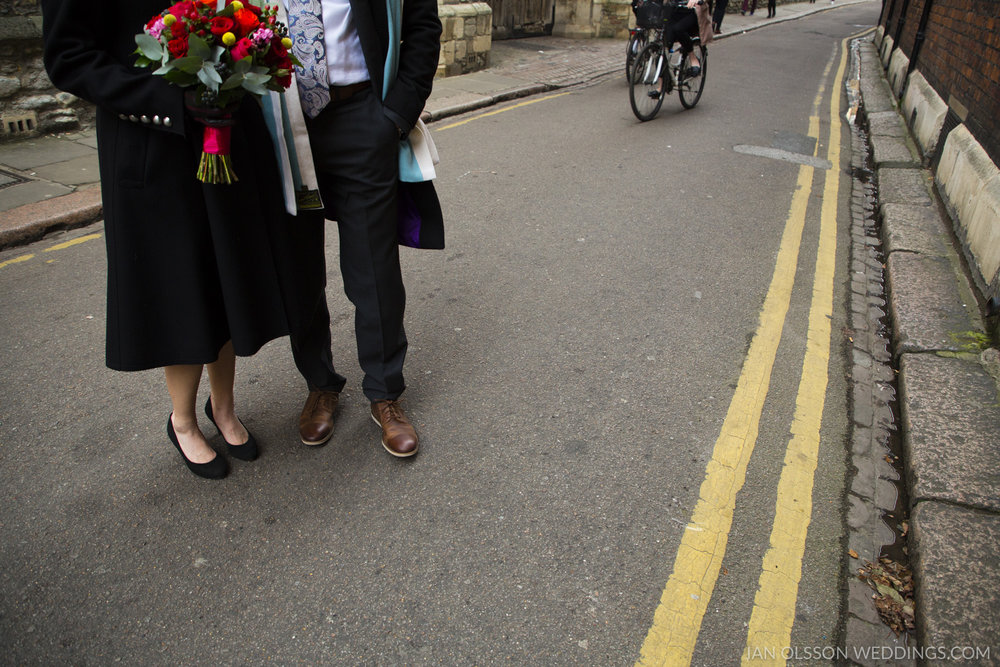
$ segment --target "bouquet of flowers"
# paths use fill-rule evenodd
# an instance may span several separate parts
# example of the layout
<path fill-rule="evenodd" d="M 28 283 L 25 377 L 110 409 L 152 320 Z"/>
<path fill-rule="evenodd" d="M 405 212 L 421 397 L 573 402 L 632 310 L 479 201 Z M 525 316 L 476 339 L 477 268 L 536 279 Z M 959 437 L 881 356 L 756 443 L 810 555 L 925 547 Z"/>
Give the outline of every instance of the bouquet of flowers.
<path fill-rule="evenodd" d="M 300 63 L 289 51 L 292 44 L 286 26 L 276 19 L 277 5 L 256 6 L 255 0 L 182 0 L 150 19 L 142 33 L 135 36 L 138 67 L 158 67 L 152 73 L 163 77 L 172 84 L 185 88 L 185 104 L 194 117 L 205 125 L 202 154 L 197 175 L 202 182 L 230 184 L 238 179 L 233 171 L 229 148 L 233 111 L 247 93 L 261 98 L 270 91 L 283 92 L 291 83 L 292 67 Z"/>

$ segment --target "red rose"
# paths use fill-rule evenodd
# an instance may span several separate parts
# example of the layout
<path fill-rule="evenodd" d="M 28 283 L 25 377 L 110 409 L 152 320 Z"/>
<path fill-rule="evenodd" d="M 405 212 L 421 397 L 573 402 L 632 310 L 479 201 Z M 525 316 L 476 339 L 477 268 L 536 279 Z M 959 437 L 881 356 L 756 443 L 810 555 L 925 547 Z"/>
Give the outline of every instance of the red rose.
<path fill-rule="evenodd" d="M 270 48 L 263 61 L 268 65 L 277 64 L 288 59 L 288 51 L 281 42 L 281 38 L 276 36 L 270 43 Z M 282 67 L 280 64 L 277 66 Z"/>
<path fill-rule="evenodd" d="M 242 38 L 233 46 L 230 53 L 234 61 L 240 60 L 253 53 L 254 47 L 251 41 L 246 38 Z"/>
<path fill-rule="evenodd" d="M 184 0 L 186 1 L 179 2 L 169 8 L 168 12 L 178 18 L 197 18 L 198 14 L 195 4 L 192 0 Z"/>
<path fill-rule="evenodd" d="M 227 17 L 215 16 L 217 17 L 212 18 L 210 24 L 210 30 L 213 35 L 220 37 L 225 33 L 231 31 L 234 26 L 233 20 Z"/>
<path fill-rule="evenodd" d="M 179 21 L 175 21 L 170 27 L 171 35 L 175 38 L 184 38 L 188 35 L 186 26 L 183 22 Z"/>
<path fill-rule="evenodd" d="M 245 8 L 234 12 L 234 19 L 239 30 L 240 36 L 245 36 L 258 27 L 260 23 L 256 15 L 251 11 Z"/>
<path fill-rule="evenodd" d="M 186 38 L 176 38 L 168 41 L 167 47 L 170 53 L 175 59 L 183 57 L 187 54 L 188 48 L 188 42 Z"/>
<path fill-rule="evenodd" d="M 281 87 L 286 89 L 290 87 L 292 79 L 290 68 L 287 75 L 275 77 L 275 79 Z"/>

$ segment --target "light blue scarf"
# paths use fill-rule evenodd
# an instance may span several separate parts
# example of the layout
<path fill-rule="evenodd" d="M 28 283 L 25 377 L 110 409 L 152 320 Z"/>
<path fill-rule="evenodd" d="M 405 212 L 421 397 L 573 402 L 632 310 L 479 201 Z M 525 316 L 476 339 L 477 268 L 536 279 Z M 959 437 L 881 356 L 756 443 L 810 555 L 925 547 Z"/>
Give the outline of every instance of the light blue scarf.
<path fill-rule="evenodd" d="M 437 153 L 428 131 L 423 122 L 419 120 L 406 139 L 400 141 L 399 162 L 399 180 L 406 182 L 423 182 L 432 180 L 437 176 L 433 165 L 437 162 Z M 385 64 L 382 96 L 384 100 L 397 76 L 401 41 L 402 13 L 402 0 L 386 0 L 387 6 L 389 50 Z"/>

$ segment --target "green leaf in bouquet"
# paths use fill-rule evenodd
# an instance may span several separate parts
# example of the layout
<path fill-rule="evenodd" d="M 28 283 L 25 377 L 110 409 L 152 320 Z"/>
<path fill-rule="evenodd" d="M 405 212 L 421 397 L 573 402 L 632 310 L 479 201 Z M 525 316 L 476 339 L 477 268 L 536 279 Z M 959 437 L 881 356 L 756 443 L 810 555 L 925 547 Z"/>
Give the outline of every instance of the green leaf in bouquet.
<path fill-rule="evenodd" d="M 174 60 L 173 64 L 175 68 L 189 74 L 197 74 L 204 64 L 204 60 L 199 57 L 190 55 Z"/>
<path fill-rule="evenodd" d="M 219 86 L 222 82 L 221 76 L 219 74 L 215 69 L 213 64 L 207 61 L 198 72 L 197 75 L 199 80 L 210 90 L 217 91 Z"/>
<path fill-rule="evenodd" d="M 251 75 L 247 75 L 242 84 L 243 88 L 254 95 L 263 96 L 268 94 L 268 90 L 264 82 L 260 82 L 249 79 Z"/>
<path fill-rule="evenodd" d="M 153 61 L 141 54 L 136 58 L 135 66 L 140 67 L 147 67 L 155 61 Z"/>
<path fill-rule="evenodd" d="M 197 34 L 191 33 L 188 37 L 188 56 L 195 57 L 203 60 L 207 60 L 211 58 L 211 50 L 207 42 Z"/>
<path fill-rule="evenodd" d="M 174 62 L 171 61 L 163 64 L 153 72 L 153 75 L 164 76 L 171 72 L 175 70 Z"/>
<path fill-rule="evenodd" d="M 252 56 L 247 56 L 233 63 L 233 71 L 237 73 L 244 74 L 249 72 L 252 65 Z"/>
<path fill-rule="evenodd" d="M 220 87 L 221 90 L 229 90 L 237 88 L 241 86 L 244 80 L 245 76 L 242 72 L 236 72 L 231 75 L 224 81 Z"/>
<path fill-rule="evenodd" d="M 247 81 L 255 85 L 264 85 L 271 78 L 269 74 L 255 71 L 251 71 L 245 75 Z"/>
<path fill-rule="evenodd" d="M 182 87 L 186 87 L 196 85 L 199 81 L 197 76 L 182 71 L 177 69 L 172 69 L 163 76 L 169 82 Z"/>
<path fill-rule="evenodd" d="M 146 33 L 142 33 L 135 36 L 135 40 L 137 44 L 139 52 L 151 61 L 158 61 L 162 59 L 164 50 L 159 41 Z"/>

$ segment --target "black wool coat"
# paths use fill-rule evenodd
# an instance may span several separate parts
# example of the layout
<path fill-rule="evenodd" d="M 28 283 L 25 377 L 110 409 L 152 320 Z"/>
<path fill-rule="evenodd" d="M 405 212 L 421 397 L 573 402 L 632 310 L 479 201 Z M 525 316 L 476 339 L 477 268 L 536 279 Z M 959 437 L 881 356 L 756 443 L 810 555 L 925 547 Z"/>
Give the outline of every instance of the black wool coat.
<path fill-rule="evenodd" d="M 151 69 L 134 67 L 135 36 L 151 18 L 172 4 L 164 0 L 42 0 L 45 65 L 54 85 L 97 105 L 97 133 L 108 262 L 107 365 L 113 369 L 131 371 L 176 364 L 200 364 L 214 361 L 225 342 L 232 339 L 237 355 L 252 355 L 267 341 L 292 332 L 310 318 L 324 296 L 325 272 L 322 216 L 289 216 L 284 209 L 276 159 L 257 102 L 248 96 L 240 107 L 232 135 L 232 159 L 239 182 L 232 185 L 207 185 L 195 179 L 204 127 L 185 115 L 182 90 L 153 75 Z"/>

